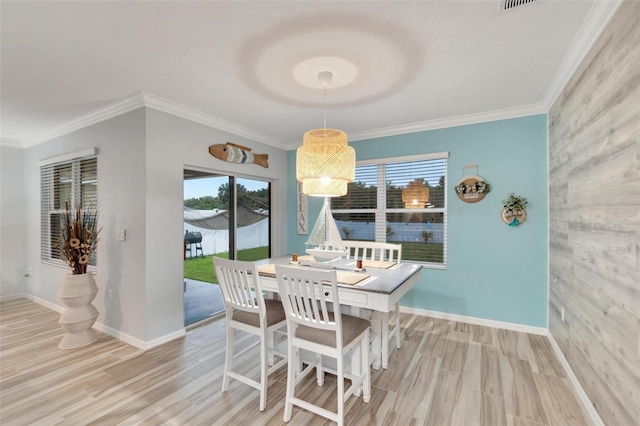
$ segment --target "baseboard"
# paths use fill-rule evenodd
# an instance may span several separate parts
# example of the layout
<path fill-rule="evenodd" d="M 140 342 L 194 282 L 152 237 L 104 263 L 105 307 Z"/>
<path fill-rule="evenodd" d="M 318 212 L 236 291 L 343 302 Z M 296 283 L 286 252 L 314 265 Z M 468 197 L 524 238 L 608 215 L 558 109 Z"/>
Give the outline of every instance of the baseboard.
<path fill-rule="evenodd" d="M 584 389 L 575 375 L 571 367 L 552 334 L 549 331 L 548 338 L 557 358 L 564 368 L 566 373 L 574 388 L 583 407 L 591 419 L 594 425 L 599 426 L 605 426 L 597 411 L 591 402 Z"/>
<path fill-rule="evenodd" d="M 541 327 L 537 327 L 513 323 L 504 322 L 493 320 L 447 313 L 416 308 L 400 306 L 400 312 L 405 313 L 455 321 L 470 324 L 490 327 L 510 330 L 540 335 L 548 336 L 548 329 Z"/>
<path fill-rule="evenodd" d="M 27 298 L 26 293 L 20 293 L 16 294 L 10 295 L 0 297 L 0 302 L 8 301 L 13 300 L 21 299 L 22 298 Z"/>
<path fill-rule="evenodd" d="M 28 293 L 25 293 L 25 298 L 41 305 L 58 313 L 62 314 L 64 310 L 64 308 L 63 307 L 50 302 Z"/>
<path fill-rule="evenodd" d="M 123 342 L 140 349 L 144 350 L 148 350 L 168 342 L 185 336 L 186 332 L 184 328 L 175 332 L 160 337 L 150 341 L 144 341 L 128 334 L 105 325 L 97 321 L 92 328 L 109 335 Z M 61 314 L 64 310 L 64 307 L 55 304 L 28 293 L 24 293 L 23 297 Z"/>

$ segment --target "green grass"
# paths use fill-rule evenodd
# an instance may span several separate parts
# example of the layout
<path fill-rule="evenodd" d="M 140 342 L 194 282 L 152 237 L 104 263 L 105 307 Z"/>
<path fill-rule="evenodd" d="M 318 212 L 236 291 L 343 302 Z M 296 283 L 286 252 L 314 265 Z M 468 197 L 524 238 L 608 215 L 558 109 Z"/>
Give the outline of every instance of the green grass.
<path fill-rule="evenodd" d="M 441 263 L 443 262 L 443 244 L 416 242 L 402 242 L 402 261 L 413 261 Z"/>
<path fill-rule="evenodd" d="M 195 258 L 188 258 L 184 260 L 184 277 L 190 279 L 206 282 L 215 283 L 219 283 L 213 267 L 213 263 L 212 259 L 213 255 L 210 255 L 203 258 L 199 257 Z M 264 259 L 268 257 L 268 246 L 242 250 L 238 250 L 238 260 L 252 261 Z M 228 259 L 228 252 L 214 254 L 216 257 Z"/>

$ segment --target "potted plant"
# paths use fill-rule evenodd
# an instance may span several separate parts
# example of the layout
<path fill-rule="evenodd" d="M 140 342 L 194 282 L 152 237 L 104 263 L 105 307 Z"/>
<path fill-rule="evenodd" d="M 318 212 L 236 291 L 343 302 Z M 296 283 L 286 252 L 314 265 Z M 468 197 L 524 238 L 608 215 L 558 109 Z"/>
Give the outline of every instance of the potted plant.
<path fill-rule="evenodd" d="M 525 197 L 518 196 L 513 193 L 510 193 L 506 200 L 502 200 L 503 205 L 502 216 L 503 221 L 511 226 L 516 226 L 522 223 L 526 220 L 526 206 L 529 204 Z"/>
<path fill-rule="evenodd" d="M 97 294 L 98 290 L 93 274 L 87 271 L 92 254 L 96 251 L 99 233 L 96 210 L 83 210 L 80 205 L 72 209 L 67 201 L 61 220 L 61 235 L 57 246 L 71 271 L 65 278 L 60 289 L 59 297 L 66 308 L 58 321 L 66 332 L 58 347 L 62 349 L 72 349 L 88 345 L 96 341 L 98 336 L 92 327 L 98 316 L 98 311 L 91 303 Z"/>

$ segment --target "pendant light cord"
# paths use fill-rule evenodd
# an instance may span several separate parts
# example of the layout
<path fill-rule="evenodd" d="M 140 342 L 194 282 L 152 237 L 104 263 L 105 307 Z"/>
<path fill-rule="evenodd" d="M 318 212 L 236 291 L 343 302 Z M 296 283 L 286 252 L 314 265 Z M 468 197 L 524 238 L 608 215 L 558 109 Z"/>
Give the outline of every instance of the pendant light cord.
<path fill-rule="evenodd" d="M 324 102 L 323 106 L 324 124 L 324 128 L 326 131 L 326 83 L 324 86 Z"/>

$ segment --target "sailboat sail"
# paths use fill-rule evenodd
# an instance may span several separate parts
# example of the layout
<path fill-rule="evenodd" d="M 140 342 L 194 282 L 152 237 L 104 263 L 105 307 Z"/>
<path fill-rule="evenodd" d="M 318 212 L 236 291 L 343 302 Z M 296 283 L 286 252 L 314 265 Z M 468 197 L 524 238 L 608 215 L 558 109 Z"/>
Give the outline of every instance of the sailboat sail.
<path fill-rule="evenodd" d="M 324 204 L 316 222 L 313 228 L 309 239 L 306 244 L 309 248 L 305 251 L 317 258 L 328 260 L 334 259 L 342 256 L 347 253 L 342 246 L 342 240 L 336 224 L 329 207 L 328 199 L 326 197 Z"/>

